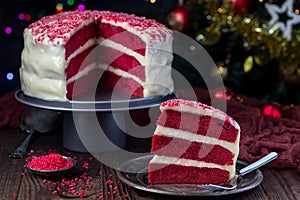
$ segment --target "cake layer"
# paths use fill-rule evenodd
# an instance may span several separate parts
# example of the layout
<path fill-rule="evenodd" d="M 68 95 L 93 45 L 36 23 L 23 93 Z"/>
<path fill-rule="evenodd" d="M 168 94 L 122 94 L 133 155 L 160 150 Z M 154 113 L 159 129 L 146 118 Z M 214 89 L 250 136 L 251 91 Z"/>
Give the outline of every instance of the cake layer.
<path fill-rule="evenodd" d="M 229 178 L 232 178 L 235 174 L 235 172 L 236 170 L 234 165 L 221 165 L 213 163 L 208 163 L 203 161 L 199 161 L 187 159 L 179 158 L 164 156 L 154 155 L 153 159 L 151 160 L 149 164 L 155 164 L 153 163 L 162 164 L 169 164 L 180 165 L 189 167 L 208 168 L 215 168 L 227 171 L 228 173 L 229 171 Z"/>
<path fill-rule="evenodd" d="M 142 63 L 135 58 L 136 54 L 134 55 L 127 54 L 131 52 L 125 52 L 127 51 L 121 52 L 125 49 L 119 48 L 122 45 L 117 45 L 117 48 L 115 44 L 113 43 L 108 46 L 103 46 L 104 43 L 100 43 L 100 50 L 99 54 L 101 55 L 100 58 L 100 62 L 103 63 L 107 64 L 111 66 L 116 69 L 120 69 L 121 70 L 129 73 L 137 77 L 143 81 L 144 83 L 145 79 L 145 59 L 143 56 L 140 60 L 143 62 L 144 66 L 142 66 Z M 106 45 L 108 45 L 106 41 L 105 43 Z"/>
<path fill-rule="evenodd" d="M 95 63 L 91 63 L 90 65 L 85 66 L 83 70 L 78 73 L 74 76 L 67 80 L 67 89 L 68 93 L 66 94 L 69 99 L 76 97 L 79 95 L 83 94 L 83 90 L 85 92 L 91 91 L 95 91 L 99 81 L 99 69 L 98 69 L 96 64 Z"/>
<path fill-rule="evenodd" d="M 143 85 L 144 89 L 143 93 L 145 97 L 156 95 L 162 95 L 170 93 L 174 90 L 171 75 L 171 68 L 165 66 L 171 66 L 173 58 L 172 47 L 172 32 L 164 26 L 154 20 L 146 19 L 143 17 L 139 17 L 122 13 L 112 13 L 103 11 L 99 20 L 101 33 L 105 39 L 109 39 L 140 54 L 145 56 L 145 84 Z M 104 30 L 108 33 L 102 33 L 101 30 Z"/>
<path fill-rule="evenodd" d="M 113 69 L 110 67 L 109 69 L 104 72 L 100 80 L 99 85 L 100 88 L 105 88 L 112 89 L 131 95 L 129 96 L 138 97 L 143 97 L 143 89 L 141 84 L 133 79 L 132 78 L 132 77 L 121 76 L 115 73 L 117 71 L 112 72 Z"/>
<path fill-rule="evenodd" d="M 147 56 L 143 56 L 133 51 L 122 45 L 108 39 L 100 39 L 100 51 L 101 59 L 105 59 L 103 61 L 115 69 L 119 69 L 129 73 L 125 73 L 127 77 L 132 77 L 136 81 L 143 85 L 143 97 L 147 97 L 155 95 L 162 95 L 170 93 L 173 89 L 173 83 L 171 75 L 171 68 L 167 67 L 171 65 L 173 57 L 171 53 L 162 49 L 158 49 L 154 50 L 148 47 L 146 53 Z M 110 49 L 114 49 L 116 51 L 111 52 Z M 116 73 L 120 76 L 122 76 L 122 73 Z M 128 64 L 131 63 L 131 66 Z"/>
<path fill-rule="evenodd" d="M 79 71 L 82 71 L 88 66 L 92 63 L 96 63 L 96 58 L 88 57 L 88 56 L 92 50 L 93 50 L 96 45 L 92 45 L 94 46 L 89 47 L 71 59 L 69 62 L 68 69 L 67 67 L 65 71 L 66 73 L 66 79 L 68 83 L 68 80 L 76 75 L 78 75 Z M 76 77 L 79 78 L 81 77 Z"/>
<path fill-rule="evenodd" d="M 93 18 L 89 18 L 85 23 L 90 23 L 84 26 L 73 34 L 70 38 L 65 46 L 66 50 L 65 57 L 66 59 L 74 52 L 92 38 L 94 39 L 94 44 L 96 44 L 96 40 L 97 36 L 96 26 L 94 21 Z"/>
<path fill-rule="evenodd" d="M 133 50 L 126 47 L 121 44 L 115 42 L 109 39 L 105 39 L 101 37 L 98 40 L 99 45 L 102 46 L 101 48 L 102 49 L 102 47 L 106 47 L 112 48 L 118 51 L 120 53 L 114 56 L 114 58 L 116 58 L 124 54 L 130 56 L 131 56 L 137 61 L 134 61 L 140 64 L 138 65 L 143 65 L 144 67 L 147 63 L 146 62 L 146 57 L 134 51 Z M 106 53 L 105 51 L 100 51 L 102 54 L 102 52 L 105 53 L 104 55 L 106 55 Z M 108 60 L 111 61 L 115 59 L 113 59 Z"/>
<path fill-rule="evenodd" d="M 88 41 L 77 49 L 70 55 L 68 57 L 66 60 L 66 66 L 69 66 L 71 60 L 77 56 L 77 55 L 81 53 L 87 49 L 91 47 L 94 47 L 98 44 L 94 42 L 97 41 L 96 38 L 90 38 Z M 96 59 L 95 60 L 96 62 Z"/>
<path fill-rule="evenodd" d="M 216 168 L 211 168 L 203 167 L 201 168 L 193 166 L 188 166 L 177 164 L 168 164 L 154 163 L 150 163 L 148 170 L 152 173 L 149 173 L 148 178 L 148 183 L 151 184 L 205 184 L 207 183 L 218 184 L 226 182 L 228 179 L 229 175 L 228 171 Z"/>
<path fill-rule="evenodd" d="M 113 41 L 117 43 L 121 44 L 126 47 L 142 55 L 143 56 L 145 56 L 145 51 L 146 45 L 144 41 L 142 41 L 140 37 L 138 37 L 132 33 L 127 31 L 123 28 L 118 26 L 112 25 L 114 24 L 104 23 L 102 20 L 99 25 L 100 33 L 100 34 L 103 38 L 108 39 L 108 38 Z"/>
<path fill-rule="evenodd" d="M 168 110 L 173 110 L 181 112 L 194 113 L 194 114 L 212 116 L 226 122 L 227 121 L 237 129 L 240 130 L 238 123 L 225 113 L 220 110 L 215 108 L 211 106 L 206 105 L 199 102 L 193 101 L 189 101 L 181 99 L 173 99 L 169 101 L 167 101 L 162 103 L 160 107 L 161 111 Z"/>
<path fill-rule="evenodd" d="M 103 67 L 100 68 L 105 68 L 106 71 L 101 78 L 101 82 L 99 86 L 102 87 L 106 88 L 117 89 L 118 91 L 122 91 L 134 97 L 148 97 L 154 95 L 162 95 L 168 93 L 170 93 L 170 88 L 169 88 L 162 84 L 162 82 L 144 82 L 140 79 L 132 74 L 122 70 L 114 68 L 111 66 L 106 67 L 108 68 Z M 158 79 L 163 78 L 159 76 L 164 76 L 164 71 L 160 71 L 160 74 L 155 77 Z M 155 73 L 159 71 L 154 72 Z"/>
<path fill-rule="evenodd" d="M 227 149 L 219 145 L 215 144 L 209 144 L 201 142 L 197 142 L 179 138 L 174 137 L 169 137 L 161 135 L 154 135 L 152 139 L 153 146 L 152 144 L 151 152 L 156 155 L 179 158 L 187 159 L 192 160 L 203 161 L 209 163 L 213 163 L 221 165 L 226 165 L 226 166 L 234 164 L 234 154 Z"/>
<path fill-rule="evenodd" d="M 182 112 L 174 110 L 164 110 L 157 121 L 158 125 L 170 128 L 179 129 L 183 131 L 187 131 L 193 133 L 216 138 L 230 142 L 235 142 L 237 138 L 239 130 L 235 126 L 231 125 L 229 121 L 224 121 L 218 118 L 212 117 L 213 116 L 201 115 L 184 111 Z"/>
<path fill-rule="evenodd" d="M 195 134 L 190 132 L 184 131 L 177 129 L 169 128 L 158 125 L 157 126 L 155 130 L 154 135 L 159 135 L 169 137 L 178 138 L 191 141 L 192 142 L 201 142 L 213 145 L 218 145 L 223 147 L 235 154 L 238 153 L 239 149 L 239 140 L 236 140 L 234 143 L 225 141 L 226 140 L 220 140 L 216 138 L 212 137 L 204 136 Z"/>

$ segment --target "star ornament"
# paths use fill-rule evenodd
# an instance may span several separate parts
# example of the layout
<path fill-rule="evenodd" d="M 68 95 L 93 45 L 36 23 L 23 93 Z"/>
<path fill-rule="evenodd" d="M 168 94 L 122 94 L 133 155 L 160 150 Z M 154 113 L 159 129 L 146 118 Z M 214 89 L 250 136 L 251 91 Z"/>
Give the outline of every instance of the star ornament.
<path fill-rule="evenodd" d="M 267 3 L 265 4 L 265 8 L 266 8 L 271 17 L 270 25 L 270 29 L 273 28 L 279 28 L 282 32 L 284 37 L 289 41 L 292 39 L 292 35 L 293 25 L 300 23 L 300 15 L 295 14 L 293 11 L 293 0 L 287 0 L 282 4 L 281 8 L 277 5 Z M 287 19 L 285 21 L 281 21 L 280 16 L 281 15 L 286 15 Z"/>

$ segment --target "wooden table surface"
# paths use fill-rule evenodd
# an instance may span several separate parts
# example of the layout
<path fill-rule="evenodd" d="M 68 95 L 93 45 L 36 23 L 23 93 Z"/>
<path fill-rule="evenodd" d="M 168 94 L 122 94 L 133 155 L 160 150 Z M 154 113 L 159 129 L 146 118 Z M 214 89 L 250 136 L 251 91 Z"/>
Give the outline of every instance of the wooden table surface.
<path fill-rule="evenodd" d="M 62 181 L 62 177 L 42 177 L 34 174 L 24 167 L 25 159 L 13 159 L 8 157 L 9 152 L 13 151 L 23 140 L 26 135 L 17 129 L 0 129 L 0 156 L 1 160 L 0 165 L 0 199 L 5 200 L 17 199 L 22 200 L 65 199 L 109 199 L 113 200 L 122 199 L 133 199 L 152 200 L 157 199 L 161 200 L 180 199 L 220 199 L 224 200 L 229 199 L 234 199 L 252 200 L 256 199 L 281 200 L 287 199 L 292 200 L 300 199 L 300 173 L 295 169 L 279 169 L 261 168 L 264 178 L 263 183 L 251 190 L 241 193 L 217 197 L 180 197 L 157 194 L 141 191 L 127 185 L 119 180 L 116 175 L 116 171 L 99 162 L 88 153 L 71 152 L 64 149 L 62 143 L 61 131 L 40 135 L 35 139 L 31 147 L 32 154 L 46 152 L 49 150 L 55 150 L 61 153 L 66 153 L 76 157 L 78 161 L 76 168 L 72 170 L 72 175 L 65 175 L 65 180 L 76 180 L 73 190 L 67 190 L 70 185 L 64 185 Z M 81 196 L 75 192 L 85 191 L 86 197 Z"/>

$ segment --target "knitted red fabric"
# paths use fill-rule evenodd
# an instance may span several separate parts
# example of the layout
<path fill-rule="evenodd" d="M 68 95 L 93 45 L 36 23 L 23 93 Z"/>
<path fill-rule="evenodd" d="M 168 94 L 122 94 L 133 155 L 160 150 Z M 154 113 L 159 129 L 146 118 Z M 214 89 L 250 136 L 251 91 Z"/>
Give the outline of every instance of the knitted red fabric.
<path fill-rule="evenodd" d="M 19 102 L 15 99 L 14 95 L 17 90 L 17 89 L 13 91 L 12 91 L 5 95 L 1 97 L 0 98 L 0 128 L 7 127 L 17 128 L 20 122 L 21 117 L 24 111 L 27 106 Z"/>

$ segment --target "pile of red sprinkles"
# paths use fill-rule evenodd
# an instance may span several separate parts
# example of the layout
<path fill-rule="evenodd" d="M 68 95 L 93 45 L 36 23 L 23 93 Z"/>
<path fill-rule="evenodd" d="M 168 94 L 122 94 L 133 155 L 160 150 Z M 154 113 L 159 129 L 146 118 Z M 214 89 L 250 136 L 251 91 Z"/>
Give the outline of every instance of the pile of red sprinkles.
<path fill-rule="evenodd" d="M 34 158 L 30 161 L 27 163 L 30 168 L 41 170 L 62 170 L 67 169 L 73 166 L 74 164 L 73 162 L 67 159 L 61 155 L 57 153 L 50 153 L 50 154 Z"/>
<path fill-rule="evenodd" d="M 84 158 L 73 155 L 73 157 L 70 152 L 65 152 L 65 155 L 74 159 L 77 163 L 77 167 L 73 172 L 62 175 L 53 179 L 50 177 L 43 177 L 42 182 L 46 185 L 47 189 L 52 195 L 56 195 L 62 199 L 69 198 L 92 199 L 104 200 L 107 199 L 118 200 L 122 200 L 131 199 L 126 191 L 124 183 L 121 181 L 116 179 L 113 171 L 106 171 L 107 176 L 103 178 L 103 170 L 96 170 L 91 173 L 90 168 L 91 162 L 95 162 L 92 157 Z M 35 165 L 39 166 L 43 169 L 49 169 L 38 161 L 42 160 L 46 162 L 51 162 L 50 168 L 53 169 L 56 164 L 57 158 L 61 157 L 66 160 L 59 160 L 59 162 L 67 160 L 59 154 L 54 150 L 50 150 L 44 153 L 41 149 L 36 152 L 43 155 L 34 159 L 27 163 L 28 166 L 33 168 Z M 17 198 L 17 193 L 14 193 L 14 198 Z M 103 192 L 104 188 L 106 188 L 107 192 Z M 125 186 L 129 189 L 131 186 Z M 26 168 L 26 165 L 23 166 Z M 66 166 L 65 164 L 62 165 Z"/>

